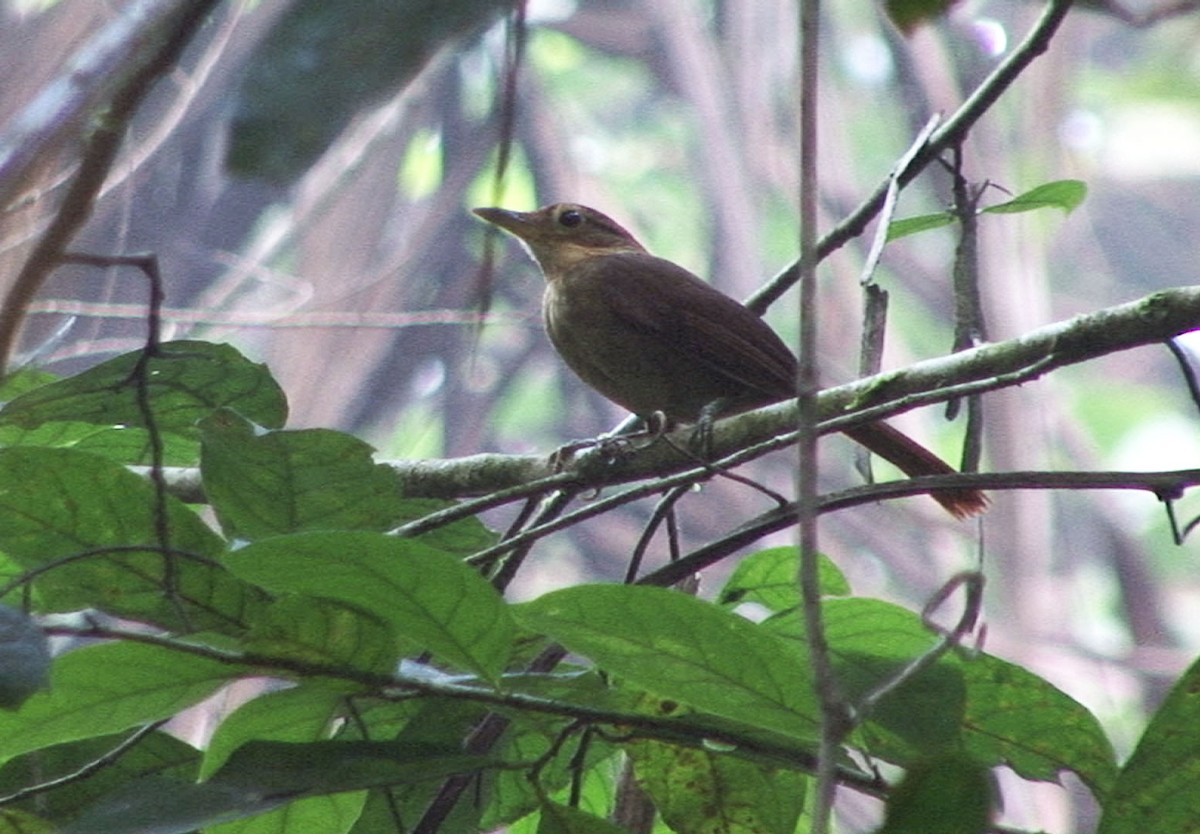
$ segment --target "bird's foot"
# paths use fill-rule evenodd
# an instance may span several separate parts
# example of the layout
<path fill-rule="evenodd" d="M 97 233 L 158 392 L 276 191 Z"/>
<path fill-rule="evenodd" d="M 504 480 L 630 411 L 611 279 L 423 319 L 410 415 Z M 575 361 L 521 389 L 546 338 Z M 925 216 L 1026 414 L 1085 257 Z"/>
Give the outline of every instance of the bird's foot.
<path fill-rule="evenodd" d="M 696 422 L 694 431 L 688 442 L 688 450 L 703 461 L 711 461 L 713 456 L 713 437 L 714 423 L 717 416 L 727 405 L 726 399 L 717 399 L 702 408 Z"/>
<path fill-rule="evenodd" d="M 639 432 L 632 434 L 619 435 L 605 434 L 592 438 L 569 442 L 551 454 L 549 462 L 553 472 L 559 473 L 568 467 L 582 450 L 595 449 L 606 461 L 613 462 L 628 458 L 636 452 L 637 447 L 634 442 L 638 438 L 645 436 L 648 432 Z"/>

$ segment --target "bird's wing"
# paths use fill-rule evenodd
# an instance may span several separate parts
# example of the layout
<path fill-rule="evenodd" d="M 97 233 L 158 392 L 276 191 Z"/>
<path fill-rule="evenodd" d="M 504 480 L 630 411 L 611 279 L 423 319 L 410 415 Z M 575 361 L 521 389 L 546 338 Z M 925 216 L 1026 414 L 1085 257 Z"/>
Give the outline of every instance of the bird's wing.
<path fill-rule="evenodd" d="M 655 335 L 685 354 L 699 365 L 747 390 L 760 391 L 764 402 L 791 397 L 795 385 L 796 358 L 774 331 L 758 316 L 741 304 L 674 263 L 647 254 L 623 253 L 602 257 L 594 279 L 609 284 L 619 291 L 605 294 L 618 318 L 647 333 Z"/>

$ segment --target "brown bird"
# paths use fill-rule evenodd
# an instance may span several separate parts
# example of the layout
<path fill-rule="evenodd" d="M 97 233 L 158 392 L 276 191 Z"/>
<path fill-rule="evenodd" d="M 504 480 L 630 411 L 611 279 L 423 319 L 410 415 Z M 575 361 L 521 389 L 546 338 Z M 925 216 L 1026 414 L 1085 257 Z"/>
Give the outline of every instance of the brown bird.
<path fill-rule="evenodd" d="M 530 213 L 479 207 L 473 213 L 517 237 L 540 267 L 547 281 L 542 304 L 546 331 L 559 354 L 583 381 L 606 397 L 645 419 L 660 411 L 672 422 L 696 422 L 706 417 L 733 414 L 794 397 L 797 363 L 791 351 L 759 316 L 678 265 L 652 255 L 625 229 L 598 210 L 563 202 Z M 911 476 L 951 474 L 955 469 L 902 432 L 882 421 L 845 430 L 846 434 Z M 934 491 L 931 496 L 956 517 L 964 518 L 982 511 L 988 502 L 980 491 L 963 489 Z"/>

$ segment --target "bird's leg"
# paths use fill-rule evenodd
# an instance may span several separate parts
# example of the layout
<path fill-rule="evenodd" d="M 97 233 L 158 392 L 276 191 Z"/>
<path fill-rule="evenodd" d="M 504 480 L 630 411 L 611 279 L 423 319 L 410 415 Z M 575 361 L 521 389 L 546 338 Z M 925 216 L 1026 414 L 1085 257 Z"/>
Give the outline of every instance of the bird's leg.
<path fill-rule="evenodd" d="M 688 443 L 687 450 L 671 444 L 679 453 L 694 459 L 712 475 L 726 478 L 750 487 L 769 497 L 781 506 L 785 506 L 789 502 L 785 497 L 765 486 L 713 463 L 713 424 L 716 418 L 726 410 L 730 403 L 729 398 L 720 398 L 705 405 L 701 410 L 697 420 L 695 429 Z"/>
<path fill-rule="evenodd" d="M 689 449 L 706 461 L 712 460 L 713 426 L 715 419 L 729 406 L 729 398 L 723 397 L 707 403 L 701 410 L 697 419 L 694 432 L 689 441 Z"/>

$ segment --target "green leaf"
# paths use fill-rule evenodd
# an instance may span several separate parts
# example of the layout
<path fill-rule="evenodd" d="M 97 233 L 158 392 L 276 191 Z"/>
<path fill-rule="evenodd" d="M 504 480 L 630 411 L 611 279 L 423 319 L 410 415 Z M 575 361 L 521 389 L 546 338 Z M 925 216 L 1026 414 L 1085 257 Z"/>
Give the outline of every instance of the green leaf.
<path fill-rule="evenodd" d="M 21 610 L 0 605 L 0 709 L 16 709 L 33 694 L 47 686 L 51 659 L 47 640 L 42 630 L 34 620 Z"/>
<path fill-rule="evenodd" d="M 48 821 L 36 815 L 13 808 L 0 808 L 0 834 L 59 834 L 59 828 Z"/>
<path fill-rule="evenodd" d="M 245 648 L 260 654 L 291 659 L 311 664 L 337 667 L 341 666 L 381 674 L 393 672 L 400 654 L 396 637 L 389 623 L 363 610 L 334 600 L 295 596 L 286 596 L 273 602 L 255 620 L 245 640 Z"/>
<path fill-rule="evenodd" d="M 991 830 L 990 822 L 996 802 L 996 791 L 988 769 L 963 754 L 948 753 L 918 763 L 909 769 L 904 778 L 888 798 L 884 825 L 879 830 L 879 834 L 979 834 Z"/>
<path fill-rule="evenodd" d="M 295 688 L 266 693 L 244 704 L 223 720 L 217 728 L 206 750 L 200 778 L 204 778 L 217 771 L 242 745 L 258 740 L 299 742 L 327 740 L 345 709 L 344 693 L 313 686 L 300 686 Z M 366 800 L 366 792 L 358 791 L 344 794 L 311 797 L 290 803 L 286 807 L 210 829 L 215 834 L 284 834 L 290 831 L 318 831 L 324 834 L 340 834 L 349 830 L 357 819 Z"/>
<path fill-rule="evenodd" d="M 428 782 L 485 768 L 490 761 L 451 749 L 399 745 L 391 742 L 349 742 L 331 741 L 300 743 L 254 741 L 241 746 L 207 782 L 199 784 L 165 779 L 140 779 L 96 804 L 64 829 L 64 834 L 146 834 L 185 834 L 199 828 L 260 814 L 301 798 L 386 786 Z"/>
<path fill-rule="evenodd" d="M 1154 715 L 1133 752 L 1103 802 L 1104 810 L 1097 834 L 1144 834 L 1148 832 L 1179 832 L 1200 830 L 1200 793 L 1195 789 L 1200 779 L 1200 758 L 1195 754 L 1200 747 L 1200 661 L 1196 661 L 1176 682 L 1165 700 Z"/>
<path fill-rule="evenodd" d="M 0 380 L 0 401 L 7 401 L 36 388 L 42 387 L 58 380 L 59 376 L 28 366 L 6 374 Z"/>
<path fill-rule="evenodd" d="M 667 825 L 677 834 L 707 834 L 712 831 L 727 834 L 792 834 L 804 805 L 806 777 L 799 773 L 774 769 L 708 750 L 679 747 L 651 741 L 636 741 L 623 745 L 633 759 L 638 783 L 651 797 Z"/>
<path fill-rule="evenodd" d="M 34 580 L 40 611 L 71 611 L 94 608 L 122 617 L 179 628 L 237 631 L 244 627 L 244 617 L 263 600 L 262 594 L 238 581 L 213 560 L 225 548 L 221 539 L 187 506 L 167 495 L 163 503 L 170 547 L 180 552 L 168 557 L 157 551 L 159 533 L 154 486 L 110 460 L 70 449 L 21 448 L 0 449 L 0 550 L 25 569 L 43 568 L 63 560 Z"/>
<path fill-rule="evenodd" d="M 55 420 L 42 423 L 32 428 L 24 428 L 14 424 L 0 425 L 0 446 L 54 447 L 71 448 L 96 454 L 126 465 L 150 465 L 153 461 L 149 433 L 146 429 L 124 426 L 115 426 L 65 420 Z M 160 432 L 158 436 L 163 448 L 163 464 L 169 466 L 195 466 L 199 459 L 199 443 L 193 438 L 174 432 Z"/>
<path fill-rule="evenodd" d="M 1060 771 L 1066 769 L 1075 772 L 1098 798 L 1103 798 L 1111 787 L 1116 774 L 1115 753 L 1099 722 L 1086 708 L 1045 680 L 1022 668 L 989 655 L 980 655 L 962 664 L 968 693 L 964 723 L 966 749 L 977 761 L 1006 763 L 1023 778 L 1050 781 L 1056 780 Z"/>
<path fill-rule="evenodd" d="M 891 678 L 932 647 L 936 639 L 921 623 L 917 616 L 901 607 L 872 598 L 827 599 L 823 605 L 827 639 L 838 679 L 850 699 L 859 699 Z M 856 736 L 857 743 L 878 758 L 902 764 L 910 763 L 914 758 L 961 744 L 966 695 L 962 672 L 954 658 L 947 657 L 886 696 L 867 717 Z M 763 627 L 806 647 L 803 617 L 798 610 L 763 622 Z"/>
<path fill-rule="evenodd" d="M 337 600 L 359 607 L 391 625 L 397 635 L 432 651 L 439 660 L 495 680 L 504 667 L 511 652 L 516 629 L 499 594 L 475 571 L 447 554 L 415 541 L 362 532 L 324 532 L 281 536 L 254 543 L 227 556 L 226 563 L 236 575 L 276 592 L 289 592 Z"/>
<path fill-rule="evenodd" d="M 300 832 L 319 832 L 323 834 L 344 834 L 352 830 L 361 817 L 368 795 L 367 790 L 308 797 L 292 801 L 285 806 L 259 815 L 209 826 L 204 829 L 204 834 L 296 834 Z"/>
<path fill-rule="evenodd" d="M 296 687 L 266 693 L 247 701 L 223 719 L 214 732 L 206 748 L 199 777 L 206 780 L 221 767 L 239 747 L 256 740 L 299 742 L 326 740 L 331 736 L 335 721 L 345 710 L 344 694 L 328 688 L 301 685 Z"/>
<path fill-rule="evenodd" d="M 740 561 L 720 593 L 719 602 L 726 605 L 756 603 L 773 612 L 781 612 L 800 606 L 798 579 L 799 562 L 797 548 L 789 546 L 763 550 L 752 554 Z M 850 587 L 843 573 L 830 559 L 822 555 L 819 560 L 820 589 L 823 595 L 842 596 L 850 594 Z"/>
<path fill-rule="evenodd" d="M 14 759 L 0 769 L 0 795 L 7 796 L 28 786 L 57 780 L 78 772 L 86 766 L 105 760 L 104 766 L 91 772 L 86 779 L 69 780 L 22 802 L 19 806 L 59 820 L 72 818 L 83 809 L 132 780 L 151 774 L 169 775 L 186 780 L 194 779 L 200 759 L 200 751 L 167 733 L 156 731 L 144 735 L 131 747 L 126 747 L 119 757 L 111 758 L 110 753 L 129 740 L 134 730 L 41 748 Z M 0 824 L 0 833 L 6 830 Z"/>
<path fill-rule="evenodd" d="M 1115 754 L 1097 719 L 1084 707 L 1046 681 L 1022 668 L 986 654 L 964 657 L 954 651 L 886 697 L 859 730 L 858 743 L 878 757 L 906 766 L 957 745 L 984 766 L 1006 764 L 1027 779 L 1055 780 L 1063 769 L 1074 771 L 1099 796 L 1103 796 L 1115 776 Z M 850 697 L 857 697 L 880 684 L 932 646 L 935 639 L 912 612 L 877 599 L 829 599 L 824 602 L 827 635 L 837 672 Z M 794 614 L 765 621 L 763 627 L 796 640 L 803 640 L 803 627 L 799 617 Z"/>
<path fill-rule="evenodd" d="M 289 796 L 314 795 L 369 788 L 392 784 L 431 782 L 453 774 L 476 771 L 490 763 L 487 758 L 462 753 L 458 744 L 449 747 L 388 742 L 356 741 L 319 741 L 307 743 L 252 741 L 238 748 L 210 779 L 208 783 L 240 788 L 251 794 L 264 796 L 277 795 Z"/>
<path fill-rule="evenodd" d="M 1067 179 L 1045 183 L 1006 202 L 983 209 L 981 213 L 1017 213 L 1046 208 L 1057 208 L 1069 213 L 1079 206 L 1087 196 L 1087 186 L 1083 181 Z"/>
<path fill-rule="evenodd" d="M 957 0 L 885 0 L 885 9 L 889 19 L 907 36 L 921 24 L 944 15 Z"/>
<path fill-rule="evenodd" d="M 812 682 L 802 654 L 790 643 L 721 608 L 675 591 L 643 586 L 589 585 L 558 590 L 514 609 L 523 625 L 593 660 L 601 669 L 626 679 L 662 697 L 675 699 L 699 709 L 800 738 L 811 739 L 816 731 L 818 710 L 812 690 Z"/>
<path fill-rule="evenodd" d="M 228 536 L 251 541 L 273 535 L 311 530 L 386 530 L 396 525 L 400 487 L 395 471 L 372 460 L 373 448 L 355 437 L 331 430 L 278 431 L 256 434 L 252 425 L 229 411 L 220 411 L 200 422 L 202 441 L 201 470 L 207 496 Z"/>
<path fill-rule="evenodd" d="M 264 365 L 251 363 L 231 346 L 198 341 L 178 341 L 161 344 L 159 355 L 146 362 L 147 396 L 152 405 L 153 420 L 159 431 L 191 433 L 195 422 L 218 408 L 228 408 L 261 425 L 273 428 L 281 426 L 286 418 L 286 403 L 283 393 Z M 30 428 L 55 420 L 80 421 L 108 426 L 146 427 L 146 419 L 138 404 L 137 388 L 132 375 L 143 354 L 139 350 L 107 361 L 73 377 L 34 389 L 10 401 L 0 412 L 0 423 Z"/>
<path fill-rule="evenodd" d="M 955 216 L 949 212 L 941 212 L 937 213 L 912 217 L 892 221 L 888 228 L 887 241 L 891 242 L 907 236 L 930 230 L 944 227 L 955 222 Z"/>
<path fill-rule="evenodd" d="M 278 19 L 248 63 L 236 100 L 226 164 L 234 174 L 285 184 L 297 178 L 323 152 L 358 112 L 404 87 L 441 46 L 485 27 L 508 4 L 503 0 L 339 0 L 301 0 L 291 5 Z"/>
<path fill-rule="evenodd" d="M 54 661 L 51 690 L 33 695 L 17 713 L 0 713 L 0 760 L 7 760 L 25 752 L 52 745 L 108 734 L 170 716 L 203 699 L 237 675 L 237 670 L 227 664 L 158 646 L 133 643 L 106 643 L 73 650 Z"/>
<path fill-rule="evenodd" d="M 289 797 L 255 795 L 240 787 L 206 783 L 197 783 L 156 776 L 150 776 L 127 784 L 101 799 L 60 830 L 60 834 L 191 834 L 200 828 L 261 813 L 287 804 Z"/>
<path fill-rule="evenodd" d="M 541 806 L 537 834 L 625 834 L 625 830 L 609 821 L 592 815 L 566 805 L 545 801 Z"/>

